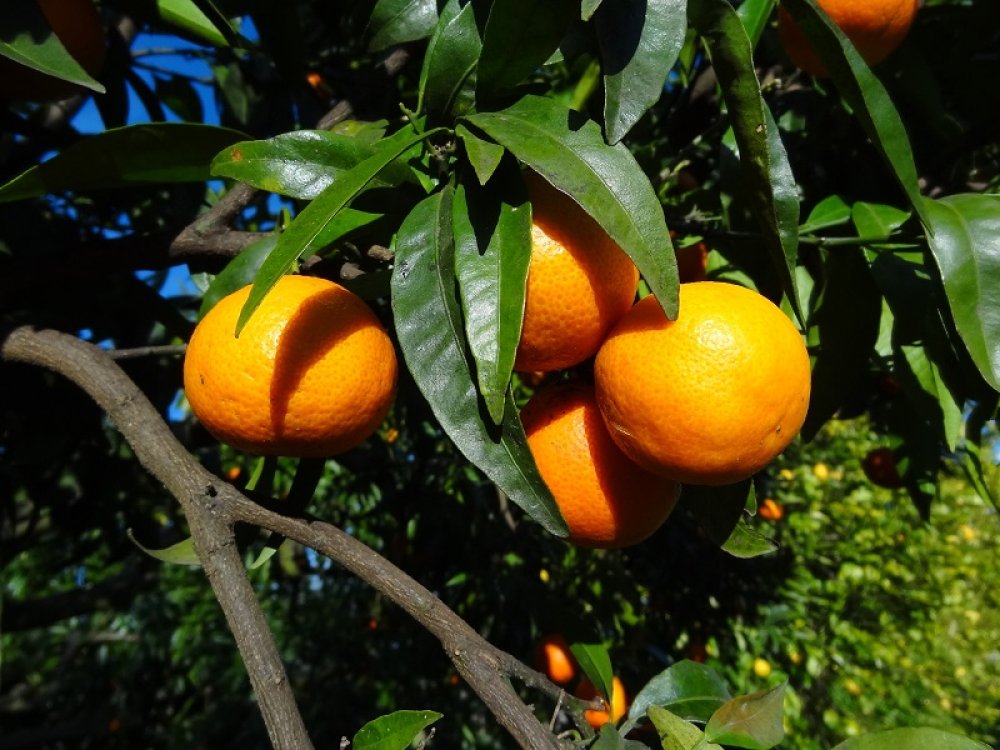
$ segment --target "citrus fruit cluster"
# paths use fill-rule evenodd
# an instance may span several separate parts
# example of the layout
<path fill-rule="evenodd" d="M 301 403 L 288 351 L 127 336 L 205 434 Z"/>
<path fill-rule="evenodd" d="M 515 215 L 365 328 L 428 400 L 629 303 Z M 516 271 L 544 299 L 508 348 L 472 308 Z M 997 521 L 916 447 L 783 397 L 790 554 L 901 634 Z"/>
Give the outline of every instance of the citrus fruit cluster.
<path fill-rule="evenodd" d="M 546 676 L 553 682 L 567 687 L 579 677 L 579 666 L 564 636 L 558 633 L 543 636 L 536 645 L 534 659 L 535 668 Z M 598 729 L 609 721 L 617 723 L 627 711 L 629 703 L 628 694 L 620 678 L 614 676 L 612 684 L 612 692 L 609 710 L 589 709 L 585 711 L 585 718 L 594 729 Z M 573 692 L 576 697 L 588 701 L 595 699 L 599 694 L 593 683 L 584 676 L 577 684 Z"/>
<path fill-rule="evenodd" d="M 735 285 L 709 281 L 685 283 L 680 286 L 680 314 L 675 322 L 667 319 L 654 296 L 634 303 L 637 274 L 618 270 L 632 262 L 573 201 L 533 175 L 528 182 L 534 210 L 533 221 L 547 227 L 543 241 L 534 233 L 523 330 L 533 351 L 544 349 L 547 341 L 556 341 L 560 356 L 548 360 L 532 354 L 531 369 L 545 371 L 573 366 L 594 355 L 593 384 L 580 377 L 541 387 L 520 413 L 531 452 L 569 527 L 569 541 L 582 546 L 612 548 L 634 545 L 660 528 L 677 502 L 681 483 L 725 485 L 750 477 L 769 463 L 796 436 L 805 418 L 810 392 L 810 361 L 799 331 L 779 308 L 756 292 Z M 534 274 L 542 266 L 542 293 Z M 601 262 L 590 261 L 590 253 L 601 253 Z M 601 301 L 604 294 L 614 297 L 614 303 Z M 550 257 L 564 255 L 557 267 Z M 558 228 L 587 229 L 580 234 Z M 577 326 L 575 316 L 589 323 Z"/>
<path fill-rule="evenodd" d="M 397 362 L 393 344 L 377 317 L 359 297 L 332 281 L 295 275 L 283 277 L 269 292 L 237 338 L 236 324 L 251 287 L 246 287 L 222 299 L 199 322 L 189 342 L 184 365 L 184 381 L 187 398 L 195 415 L 215 438 L 249 454 L 306 457 L 325 457 L 346 451 L 367 439 L 383 421 L 393 401 L 397 379 Z"/>

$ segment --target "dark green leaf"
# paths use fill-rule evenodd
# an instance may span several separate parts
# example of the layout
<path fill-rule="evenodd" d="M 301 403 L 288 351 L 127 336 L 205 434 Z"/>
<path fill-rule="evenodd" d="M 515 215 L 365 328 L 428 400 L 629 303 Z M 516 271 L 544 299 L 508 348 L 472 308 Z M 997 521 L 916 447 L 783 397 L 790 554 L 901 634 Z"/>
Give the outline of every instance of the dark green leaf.
<path fill-rule="evenodd" d="M 777 0 L 746 0 L 737 7 L 737 12 L 746 30 L 747 35 L 753 47 L 757 46 L 777 3 Z"/>
<path fill-rule="evenodd" d="M 650 707 L 663 707 L 684 720 L 706 723 L 715 711 L 732 698 L 724 682 L 712 668 L 689 660 L 682 660 L 651 679 L 635 697 L 629 709 L 628 718 L 636 719 L 647 713 Z"/>
<path fill-rule="evenodd" d="M 369 24 L 369 30 L 372 35 L 370 46 L 371 51 L 379 51 L 391 46 L 424 38 L 430 35 L 438 20 L 437 0 L 378 0 L 372 12 Z"/>
<path fill-rule="evenodd" d="M 613 687 L 614 672 L 608 651 L 603 644 L 572 643 L 570 648 L 581 669 L 597 690 L 610 704 Z"/>
<path fill-rule="evenodd" d="M 669 318 L 677 316 L 677 271 L 675 257 L 661 206 L 648 179 L 624 144 L 607 145 L 597 124 L 553 100 L 534 96 L 527 96 L 505 110 L 469 116 L 469 121 L 507 149 L 558 189 L 566 193 L 586 211 L 632 259 Z"/>
<path fill-rule="evenodd" d="M 471 109 L 475 101 L 476 69 L 482 48 L 482 44 L 472 1 L 461 7 L 459 0 L 450 0 L 443 9 L 439 20 L 424 57 L 420 78 L 418 111 L 435 115 L 461 114 Z"/>
<path fill-rule="evenodd" d="M 565 537 L 567 528 L 550 493 L 536 469 L 512 399 L 508 394 L 502 428 L 495 428 L 481 410 L 481 403 L 473 378 L 464 335 L 464 326 L 455 286 L 452 204 L 453 191 L 450 187 L 425 199 L 411 212 L 399 230 L 392 281 L 392 301 L 396 331 L 409 370 L 442 427 L 461 452 L 495 482 L 508 497 L 551 533 Z"/>
<path fill-rule="evenodd" d="M 157 5 L 160 17 L 165 21 L 175 25 L 199 40 L 217 46 L 230 46 L 226 35 L 220 29 L 193 0 L 157 0 Z M 213 14 L 216 21 L 227 27 L 224 17 L 216 10 Z M 229 36 L 233 36 L 232 28 L 226 28 Z M 200 0 L 201 3 L 209 0 Z"/>
<path fill-rule="evenodd" d="M 531 255 L 531 210 L 517 164 L 511 159 L 504 171 L 485 188 L 472 179 L 463 180 L 456 191 L 453 204 L 456 268 L 465 318 L 466 336 L 475 363 L 479 388 L 492 421 L 499 425 L 503 418 L 506 396 L 521 332 L 528 268 Z"/>
<path fill-rule="evenodd" d="M 166 548 L 158 550 L 145 547 L 133 536 L 132 529 L 127 529 L 127 535 L 132 542 L 144 552 L 150 556 L 164 563 L 193 566 L 200 566 L 201 562 L 194 548 L 193 541 L 190 537 Z"/>
<path fill-rule="evenodd" d="M 182 119 L 189 122 L 201 122 L 203 118 L 203 106 L 200 96 L 190 81 L 180 77 L 172 77 L 168 78 L 156 77 L 153 82 L 156 95 L 161 101 Z"/>
<path fill-rule="evenodd" d="M 721 750 L 720 746 L 704 741 L 704 732 L 692 724 L 668 710 L 657 705 L 649 705 L 648 714 L 657 732 L 663 750 L 692 750 L 696 748 L 703 750 Z"/>
<path fill-rule="evenodd" d="M 708 538 L 727 552 L 737 557 L 748 558 L 772 552 L 778 547 L 775 542 L 749 527 L 744 520 L 744 511 L 748 506 L 756 508 L 756 498 L 752 480 L 748 479 L 726 486 L 716 487 L 685 485 L 681 495 L 681 502 L 695 518 Z"/>
<path fill-rule="evenodd" d="M 579 17 L 579 2 L 572 0 L 493 0 L 483 35 L 483 44 L 477 73 L 476 90 L 477 101 L 481 103 L 495 92 L 516 86 L 547 61 L 558 48 L 571 23 Z"/>
<path fill-rule="evenodd" d="M 159 123 L 134 125 L 91 136 L 71 146 L 52 159 L 31 168 L 0 188 L 0 202 L 19 200 L 49 193 L 128 187 L 156 183 L 198 182 L 210 179 L 209 164 L 213 156 L 225 147 L 246 138 L 245 134 L 230 129 L 191 123 Z"/>
<path fill-rule="evenodd" d="M 623 734 L 613 723 L 609 721 L 602 725 L 598 732 L 597 741 L 592 745 L 590 745 L 590 750 L 646 750 L 647 746 L 642 743 L 632 740 L 627 739 Z"/>
<path fill-rule="evenodd" d="M 888 239 L 909 217 L 908 213 L 892 206 L 868 203 L 858 201 L 851 207 L 851 218 L 858 232 L 859 236 L 872 239 Z"/>
<path fill-rule="evenodd" d="M 481 184 L 485 185 L 499 164 L 505 152 L 504 147 L 479 137 L 463 124 L 459 124 L 455 132 L 462 140 L 469 160 Z"/>
<path fill-rule="evenodd" d="M 760 224 L 765 244 L 777 274 L 798 318 L 804 320 L 798 304 L 794 273 L 798 250 L 799 201 L 795 180 L 773 116 L 762 98 L 753 60 L 753 48 L 742 22 L 730 3 L 725 0 L 691 0 L 688 7 L 692 23 L 705 40 L 729 113 L 752 209 Z"/>
<path fill-rule="evenodd" d="M 325 131 L 305 130 L 286 133 L 266 140 L 240 142 L 220 152 L 211 163 L 212 175 L 237 179 L 260 189 L 299 199 L 312 200 L 343 174 L 375 155 L 379 148 L 378 144 L 372 145 L 358 138 Z M 409 168 L 401 162 L 389 163 L 370 181 L 372 186 L 395 187 L 411 177 Z"/>
<path fill-rule="evenodd" d="M 995 508 L 1000 509 L 1000 500 L 994 492 L 983 472 L 983 461 L 991 462 L 990 447 L 982 444 L 983 432 L 987 421 L 995 418 L 1000 397 L 995 397 L 986 401 L 975 404 L 970 413 L 965 428 L 965 443 L 962 455 L 962 465 L 973 487 L 980 496 L 991 503 Z"/>
<path fill-rule="evenodd" d="M 737 697 L 718 709 L 708 722 L 705 732 L 707 738 L 711 742 L 756 750 L 767 750 L 779 744 L 784 737 L 783 719 L 784 707 L 784 698 L 787 682 L 783 682 L 774 688 L 749 695 Z"/>
<path fill-rule="evenodd" d="M 639 119 L 661 96 L 668 76 L 683 46 L 687 29 L 686 0 L 617 0 L 602 5 L 596 14 L 595 25 L 603 70 L 605 94 L 604 118 L 606 138 L 611 145 L 619 142 Z"/>
<path fill-rule="evenodd" d="M 441 718 L 442 714 L 431 711 L 398 711 L 378 718 L 368 723 L 355 734 L 352 743 L 353 750 L 404 750 L 410 747 L 412 742 L 421 731 Z"/>
<path fill-rule="evenodd" d="M 924 213 L 934 235 L 928 238 L 933 256 L 941 275 L 955 325 L 980 373 L 994 389 L 1000 390 L 1000 195 L 963 194 L 924 202 Z"/>
<path fill-rule="evenodd" d="M 599 8 L 602 0 L 582 0 L 581 7 L 581 19 L 585 21 L 590 19 Z"/>
<path fill-rule="evenodd" d="M 341 210 L 357 197 L 385 167 L 410 148 L 438 131 L 417 132 L 409 125 L 380 143 L 374 154 L 349 171 L 345 172 L 304 209 L 281 236 L 275 249 L 262 265 L 250 294 L 241 311 L 237 326 L 237 335 L 272 287 L 293 265 L 298 258 L 311 246 Z"/>
<path fill-rule="evenodd" d="M 818 203 L 813 209 L 806 220 L 799 228 L 799 234 L 803 235 L 847 223 L 851 218 L 851 208 L 838 195 L 831 195 Z"/>
<path fill-rule="evenodd" d="M 934 728 L 902 728 L 888 730 L 849 739 L 837 745 L 833 750 L 900 750 L 904 748 L 908 750 L 990 750 L 988 745 L 957 734 Z"/>
<path fill-rule="evenodd" d="M 263 262 L 277 245 L 278 235 L 275 234 L 264 238 L 247 246 L 217 275 L 203 295 L 198 317 L 200 319 L 223 298 L 248 285 L 252 284 Z"/>
<path fill-rule="evenodd" d="M 105 87 L 89 75 L 67 51 L 60 40 L 52 31 L 36 0 L 6 0 L 0 18 L 0 55 L 47 75 L 77 84 L 99 93 L 104 93 Z"/>
<path fill-rule="evenodd" d="M 793 18 L 831 75 L 839 90 L 916 210 L 926 225 L 927 221 L 910 143 L 899 114 L 881 83 L 868 67 L 842 31 L 818 7 L 815 0 L 783 0 L 782 5 Z"/>
<path fill-rule="evenodd" d="M 326 466 L 326 458 L 303 458 L 298 461 L 291 487 L 283 504 L 287 512 L 291 514 L 299 514 L 303 513 L 315 495 L 318 485 L 324 474 Z M 272 531 L 268 536 L 264 547 L 256 559 L 249 565 L 249 569 L 253 570 L 265 564 L 278 550 L 285 541 L 285 537 Z"/>

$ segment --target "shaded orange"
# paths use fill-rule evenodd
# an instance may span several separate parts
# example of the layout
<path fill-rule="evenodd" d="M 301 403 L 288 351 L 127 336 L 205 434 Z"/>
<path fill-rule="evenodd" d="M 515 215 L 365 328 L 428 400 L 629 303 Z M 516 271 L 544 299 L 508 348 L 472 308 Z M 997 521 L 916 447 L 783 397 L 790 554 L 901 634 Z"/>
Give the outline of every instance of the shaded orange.
<path fill-rule="evenodd" d="M 597 404 L 593 386 L 576 381 L 557 383 L 536 393 L 524 407 L 521 417 L 530 448 L 542 477 L 553 494 L 569 528 L 568 542 L 586 547 L 618 548 L 638 544 L 663 525 L 679 497 L 679 485 L 646 471 L 632 461 L 616 446 L 602 420 Z"/>
<path fill-rule="evenodd" d="M 90 76 L 96 76 L 103 66 L 106 55 L 106 36 L 97 10 L 92 0 L 37 0 L 39 7 L 53 32 L 68 52 Z M 0 94 L 13 99 L 40 102 L 61 100 L 86 90 L 70 82 L 50 76 L 4 57 L 0 57 Z"/>
<path fill-rule="evenodd" d="M 875 485 L 891 489 L 896 489 L 902 487 L 904 483 L 898 471 L 893 451 L 887 447 L 879 447 L 868 453 L 863 462 L 863 470 L 868 479 Z"/>
<path fill-rule="evenodd" d="M 633 304 L 640 275 L 631 260 L 591 217 L 567 195 L 557 190 L 536 173 L 528 172 L 525 177 L 532 206 L 532 249 L 528 277 L 523 325 L 514 368 L 520 372 L 561 370 L 575 365 L 594 355 L 606 335 Z"/>
<path fill-rule="evenodd" d="M 609 721 L 618 722 L 628 710 L 629 700 L 623 684 L 617 676 L 613 678 L 612 693 L 610 703 L 610 711 L 589 709 L 585 711 L 586 720 L 596 730 Z M 576 697 L 585 700 L 591 700 L 599 696 L 597 689 L 589 679 L 583 679 L 575 692 Z"/>
<path fill-rule="evenodd" d="M 184 366 L 184 380 L 187 397 L 196 416 L 217 440 L 253 454 L 316 457 L 334 455 L 360 444 L 376 430 L 391 406 L 397 379 L 397 361 L 391 341 L 377 317 L 359 297 L 329 280 L 300 276 L 284 276 L 266 297 L 237 339 L 234 334 L 238 317 L 250 291 L 249 286 L 221 300 L 199 323 L 189 343 Z"/>
<path fill-rule="evenodd" d="M 542 638 L 535 647 L 534 662 L 536 670 L 544 674 L 553 682 L 560 685 L 568 683 L 574 679 L 577 673 L 577 662 L 566 639 L 560 634 L 551 634 Z"/>
<path fill-rule="evenodd" d="M 595 380 L 599 407 L 614 440 L 638 464 L 665 477 L 694 484 L 723 485 L 747 478 L 765 466 L 788 445 L 801 428 L 808 407 L 810 390 L 810 361 L 799 331 L 776 305 L 752 290 L 720 282 L 699 282 L 680 285 L 680 313 L 676 321 L 668 321 L 656 300 L 650 295 L 637 304 L 608 337 L 595 360 Z"/>
<path fill-rule="evenodd" d="M 869 66 L 877 64 L 898 47 L 909 32 L 919 6 L 919 0 L 817 0 L 818 4 L 851 41 L 861 56 Z M 778 32 L 780 41 L 792 62 L 802 70 L 817 77 L 827 77 L 829 74 L 797 24 L 783 7 L 779 6 Z"/>

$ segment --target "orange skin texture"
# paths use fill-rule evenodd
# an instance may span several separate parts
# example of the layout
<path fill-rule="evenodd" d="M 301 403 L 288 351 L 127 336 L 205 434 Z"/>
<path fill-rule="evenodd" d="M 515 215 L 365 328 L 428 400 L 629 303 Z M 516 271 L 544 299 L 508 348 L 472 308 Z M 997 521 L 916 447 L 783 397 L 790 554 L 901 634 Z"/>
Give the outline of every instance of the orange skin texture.
<path fill-rule="evenodd" d="M 54 33 L 69 53 L 89 75 L 96 76 L 102 69 L 106 55 L 106 35 L 96 8 L 91 0 L 38 0 L 38 4 Z M 0 58 L 0 95 L 18 100 L 44 102 L 61 100 L 86 90 L 70 82 L 47 75 L 6 58 Z"/>
<path fill-rule="evenodd" d="M 397 359 L 389 336 L 371 309 L 357 296 L 329 280 L 300 276 L 284 276 L 267 295 L 237 339 L 234 335 L 237 319 L 251 288 L 246 287 L 221 300 L 199 323 L 189 343 L 184 365 L 184 380 L 187 397 L 196 416 L 216 439 L 251 454 L 308 457 L 323 457 L 338 454 L 360 444 L 378 428 L 391 406 L 397 382 Z"/>
<path fill-rule="evenodd" d="M 871 66 L 881 61 L 899 46 L 910 30 L 919 6 L 919 0 L 816 0 L 818 4 L 851 41 L 867 64 Z M 816 77 L 826 78 L 829 74 L 797 24 L 783 7 L 779 6 L 778 31 L 781 43 L 792 62 L 800 69 Z"/>
<path fill-rule="evenodd" d="M 629 704 L 628 696 L 621 680 L 617 676 L 613 678 L 611 702 L 611 712 L 589 709 L 585 711 L 585 717 L 591 727 L 597 730 L 609 721 L 616 723 L 624 716 L 627 711 Z M 592 700 L 599 695 L 597 689 L 589 679 L 583 679 L 575 692 L 576 697 L 585 700 Z"/>
<path fill-rule="evenodd" d="M 523 326 L 514 367 L 519 372 L 548 372 L 569 368 L 593 356 L 609 331 L 633 305 L 640 275 L 631 260 L 585 211 L 568 196 L 558 191 L 537 174 L 528 172 L 525 177 L 532 205 L 532 249 L 528 275 Z"/>
<path fill-rule="evenodd" d="M 891 449 L 887 447 L 881 447 L 873 450 L 865 457 L 862 467 L 867 478 L 875 485 L 891 489 L 898 489 L 904 485 L 903 479 L 898 472 L 895 457 Z"/>
<path fill-rule="evenodd" d="M 680 312 L 676 321 L 669 321 L 652 295 L 641 300 L 608 337 L 595 360 L 595 381 L 599 407 L 615 442 L 635 461 L 654 473 L 679 482 L 719 486 L 743 480 L 763 468 L 788 445 L 802 426 L 810 400 L 810 361 L 799 331 L 776 305 L 752 290 L 721 282 L 699 282 L 680 285 Z"/>
<path fill-rule="evenodd" d="M 544 674 L 554 683 L 564 685 L 572 681 L 577 673 L 577 663 L 565 638 L 559 634 L 550 634 L 540 640 L 535 649 L 534 659 L 536 670 Z"/>
<path fill-rule="evenodd" d="M 593 386 L 579 381 L 556 383 L 536 393 L 523 408 L 521 418 L 531 451 L 544 481 L 552 492 L 569 528 L 568 541 L 579 546 L 598 548 L 619 548 L 637 544 L 647 538 L 664 523 L 676 504 L 680 489 L 677 484 L 646 471 L 631 461 L 616 445 L 605 427 L 598 408 Z"/>

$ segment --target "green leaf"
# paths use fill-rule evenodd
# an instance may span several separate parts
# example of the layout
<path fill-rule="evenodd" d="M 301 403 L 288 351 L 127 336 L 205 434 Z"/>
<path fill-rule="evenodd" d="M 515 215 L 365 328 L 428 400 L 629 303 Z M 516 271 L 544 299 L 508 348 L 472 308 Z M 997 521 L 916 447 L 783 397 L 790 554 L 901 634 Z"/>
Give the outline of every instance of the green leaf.
<path fill-rule="evenodd" d="M 983 454 L 990 449 L 982 444 L 983 431 L 987 421 L 995 417 L 1000 397 L 995 397 L 990 400 L 975 404 L 970 413 L 965 428 L 965 445 L 961 455 L 962 465 L 971 483 L 978 494 L 1000 510 L 1000 501 L 987 480 L 983 470 L 984 459 L 990 463 L 991 458 L 989 453 Z"/>
<path fill-rule="evenodd" d="M 710 719 L 705 730 L 706 737 L 710 742 L 755 750 L 767 750 L 779 744 L 784 737 L 783 718 L 784 695 L 787 685 L 787 680 L 771 689 L 733 699 L 717 710 Z"/>
<path fill-rule="evenodd" d="M 773 116 L 762 98 L 753 60 L 753 48 L 742 22 L 733 7 L 725 0 L 690 0 L 689 12 L 692 23 L 705 40 L 729 113 L 752 209 L 760 224 L 765 245 L 777 274 L 798 318 L 805 320 L 798 305 L 794 273 L 798 250 L 799 201 L 795 180 Z"/>
<path fill-rule="evenodd" d="M 830 195 L 815 206 L 804 223 L 800 226 L 798 231 L 800 235 L 810 234 L 820 230 L 842 225 L 850 221 L 851 217 L 851 208 L 837 195 Z"/>
<path fill-rule="evenodd" d="M 581 7 L 581 19 L 585 21 L 589 20 L 599 8 L 601 4 L 601 0 L 582 0 Z"/>
<path fill-rule="evenodd" d="M 749 527 L 744 518 L 744 511 L 747 507 L 756 508 L 756 497 L 752 479 L 748 479 L 729 485 L 717 487 L 685 485 L 680 500 L 692 515 L 710 540 L 735 557 L 748 558 L 770 553 L 777 549 L 777 543 Z"/>
<path fill-rule="evenodd" d="M 932 416 L 936 428 L 939 424 L 945 444 L 952 453 L 956 449 L 963 422 L 961 405 L 957 403 L 951 392 L 943 381 L 943 376 L 924 346 L 912 346 L 902 345 L 900 349 L 907 363 L 910 377 L 916 380 L 926 398 L 920 399 L 929 405 L 927 412 Z M 903 382 L 904 389 L 908 383 Z"/>
<path fill-rule="evenodd" d="M 934 728 L 901 728 L 882 731 L 849 739 L 837 745 L 833 750 L 898 750 L 902 748 L 909 750 L 990 750 L 988 745 L 957 734 Z"/>
<path fill-rule="evenodd" d="M 52 31 L 36 0 L 6 0 L 0 19 L 0 55 L 47 75 L 74 83 L 99 93 L 105 93 L 104 86 L 88 74 L 65 48 L 60 40 Z"/>
<path fill-rule="evenodd" d="M 173 76 L 169 78 L 155 77 L 154 82 L 154 88 L 155 94 L 160 100 L 183 120 L 196 123 L 203 121 L 204 113 L 201 99 L 192 82 L 181 77 Z"/>
<path fill-rule="evenodd" d="M 263 262 L 274 249 L 278 241 L 278 234 L 263 238 L 247 246 L 214 278 L 203 296 L 198 316 L 199 320 L 223 298 L 248 285 L 252 284 Z"/>
<path fill-rule="evenodd" d="M 464 180 L 456 190 L 453 203 L 456 268 L 465 319 L 466 337 L 475 362 L 479 388 L 492 421 L 499 425 L 503 418 L 506 396 L 521 332 L 529 262 L 531 257 L 531 210 L 517 164 L 511 159 L 503 173 L 484 188 L 471 179 Z"/>
<path fill-rule="evenodd" d="M 618 143 L 641 117 L 661 96 L 668 76 L 683 46 L 687 29 L 686 0 L 617 0 L 602 5 L 596 14 L 595 27 L 603 70 L 605 89 L 604 121 L 607 141 L 612 144 Z"/>
<path fill-rule="evenodd" d="M 493 481 L 514 502 L 551 533 L 564 537 L 568 531 L 556 504 L 536 468 L 509 392 L 506 401 L 503 424 L 498 428 L 486 422 L 471 371 L 460 307 L 456 294 L 452 211 L 453 189 L 448 187 L 420 202 L 403 222 L 398 234 L 392 281 L 392 302 L 396 331 L 407 366 L 442 428 L 461 452 Z"/>
<path fill-rule="evenodd" d="M 369 23 L 369 30 L 372 35 L 370 46 L 371 51 L 379 51 L 391 46 L 424 38 L 431 34 L 438 20 L 437 0 L 378 0 L 372 12 Z"/>
<path fill-rule="evenodd" d="M 472 109 L 475 102 L 476 70 L 482 48 L 482 44 L 472 1 L 461 7 L 459 0 L 450 0 L 444 7 L 424 57 L 419 83 L 419 96 L 418 111 L 435 115 L 460 114 Z"/>
<path fill-rule="evenodd" d="M 934 235 L 928 237 L 933 256 L 941 276 L 956 328 L 980 373 L 994 389 L 1000 390 L 1000 195 L 961 194 L 923 202 L 924 213 Z"/>
<path fill-rule="evenodd" d="M 410 711 L 402 710 L 380 717 L 368 723 L 357 732 L 352 741 L 352 750 L 404 750 L 409 747 L 420 732 L 441 718 L 442 714 L 431 711 Z"/>
<path fill-rule="evenodd" d="M 608 651 L 604 645 L 599 643 L 590 644 L 582 643 L 571 643 L 570 648 L 584 674 L 588 678 L 598 691 L 610 704 L 613 687 L 614 672 Z"/>
<path fill-rule="evenodd" d="M 304 130 L 286 133 L 267 140 L 243 141 L 221 151 L 211 163 L 212 175 L 232 178 L 264 190 L 299 199 L 312 200 L 343 174 L 377 153 L 380 146 L 367 143 L 362 139 L 326 131 Z M 409 169 L 403 162 L 391 162 L 370 181 L 373 187 L 395 187 L 412 177 Z"/>
<path fill-rule="evenodd" d="M 697 748 L 701 750 L 721 750 L 720 746 L 706 742 L 704 732 L 692 724 L 668 710 L 657 705 L 649 705 L 648 710 L 648 715 L 657 731 L 663 750 L 693 750 Z"/>
<path fill-rule="evenodd" d="M 746 0 L 737 7 L 737 12 L 746 30 L 747 35 L 753 47 L 756 48 L 777 4 L 777 0 Z"/>
<path fill-rule="evenodd" d="M 210 0 L 201 0 L 197 3 L 192 0 L 157 0 L 157 7 L 161 18 L 165 21 L 175 25 L 200 40 L 216 46 L 230 46 L 228 37 L 233 38 L 235 34 L 221 13 L 212 6 L 214 23 L 198 4 L 202 3 L 211 6 Z M 226 34 L 219 28 L 225 29 Z"/>
<path fill-rule="evenodd" d="M 200 566 L 202 562 L 195 551 L 192 538 L 188 538 L 182 541 L 163 549 L 157 550 L 145 547 L 136 539 L 131 529 L 127 529 L 126 533 L 129 539 L 146 554 L 165 563 L 192 566 Z"/>
<path fill-rule="evenodd" d="M 566 193 L 584 209 L 632 259 L 669 318 L 676 318 L 678 306 L 676 260 L 660 203 L 648 179 L 628 149 L 621 143 L 611 146 L 605 143 L 599 125 L 551 99 L 533 96 L 526 96 L 507 109 L 473 115 L 467 119 L 537 172 L 555 187 Z"/>
<path fill-rule="evenodd" d="M 909 217 L 908 213 L 889 205 L 868 203 L 858 201 L 851 208 L 851 218 L 860 237 L 889 239 L 893 232 L 900 228 Z"/>
<path fill-rule="evenodd" d="M 210 179 L 209 162 L 218 151 L 235 142 L 246 138 L 245 134 L 230 129 L 191 123 L 158 123 L 134 125 L 107 131 L 88 137 L 66 149 L 50 160 L 32 167 L 0 188 L 0 202 L 20 200 L 50 193 L 129 187 L 154 183 L 200 182 Z"/>
<path fill-rule="evenodd" d="M 484 31 L 476 83 L 476 98 L 480 104 L 495 92 L 516 86 L 543 64 L 558 50 L 560 42 L 573 21 L 579 17 L 579 3 L 572 0 L 493 0 Z"/>
<path fill-rule="evenodd" d="M 597 740 L 593 744 L 589 746 L 589 750 L 647 750 L 647 746 L 641 742 L 627 739 L 619 729 L 610 721 L 602 725 L 597 733 Z"/>
<path fill-rule="evenodd" d="M 485 185 L 496 169 L 506 151 L 503 146 L 491 142 L 479 137 L 471 130 L 463 124 L 459 124 L 456 129 L 456 133 L 462 140 L 469 160 L 481 184 Z"/>
<path fill-rule="evenodd" d="M 373 155 L 362 162 L 356 167 L 344 173 L 305 208 L 281 236 L 275 249 L 262 265 L 250 294 L 241 311 L 237 326 L 237 336 L 260 303 L 273 286 L 292 266 L 295 262 L 315 241 L 342 209 L 360 194 L 383 169 L 411 147 L 439 131 L 415 132 L 412 126 L 407 126 L 389 138 L 383 140 Z"/>
<path fill-rule="evenodd" d="M 663 707 L 684 720 L 705 723 L 724 704 L 732 697 L 721 677 L 710 667 L 688 660 L 681 660 L 651 679 L 634 698 L 628 713 L 629 719 L 637 719 L 647 713 L 652 717 L 651 707 Z"/>
<path fill-rule="evenodd" d="M 782 0 L 782 5 L 794 19 L 831 75 L 839 91 L 857 118 L 926 226 L 928 221 L 919 187 L 918 177 L 909 140 L 899 114 L 880 81 L 871 71 L 842 31 L 819 8 L 815 0 Z"/>

